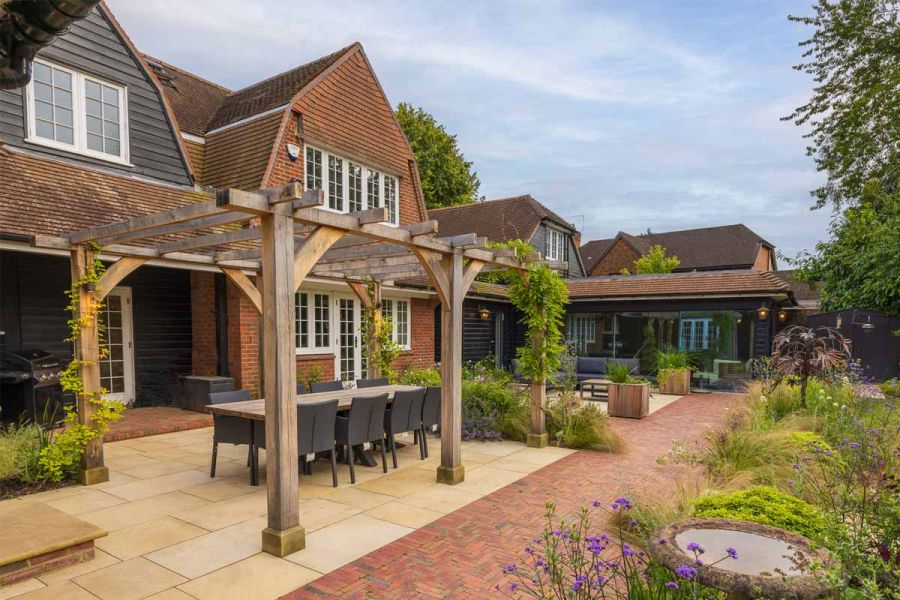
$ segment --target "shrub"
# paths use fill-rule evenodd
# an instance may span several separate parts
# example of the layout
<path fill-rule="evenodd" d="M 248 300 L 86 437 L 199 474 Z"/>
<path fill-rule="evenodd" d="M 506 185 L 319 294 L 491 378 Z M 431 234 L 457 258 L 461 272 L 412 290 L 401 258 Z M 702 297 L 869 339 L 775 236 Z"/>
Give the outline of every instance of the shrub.
<path fill-rule="evenodd" d="M 440 369 L 433 367 L 432 368 L 420 369 L 409 368 L 402 372 L 397 379 L 397 384 L 431 387 L 439 387 L 441 383 Z"/>
<path fill-rule="evenodd" d="M 559 399 L 549 404 L 546 413 L 547 421 L 546 426 L 551 440 L 559 446 L 576 449 L 588 449 L 618 452 L 622 450 L 624 445 L 620 437 L 611 429 L 608 415 L 595 404 L 582 402 L 575 393 L 563 392 Z"/>
<path fill-rule="evenodd" d="M 707 439 L 707 449 L 700 455 L 699 462 L 706 466 L 711 477 L 722 487 L 732 488 L 755 484 L 787 486 L 787 481 L 791 475 L 791 467 L 797 454 L 797 448 L 789 441 L 789 432 L 740 429 L 734 431 L 726 429 L 710 434 Z"/>
<path fill-rule="evenodd" d="M 462 386 L 463 434 L 465 439 L 498 439 L 502 437 L 524 441 L 529 405 L 529 399 L 527 395 L 510 387 L 506 380 L 483 379 L 474 381 L 465 379 Z"/>
<path fill-rule="evenodd" d="M 814 540 L 821 539 L 824 528 L 824 520 L 820 511 L 815 507 L 795 497 L 788 495 L 770 486 L 758 486 L 736 492 L 715 494 L 699 499 L 694 503 L 693 512 L 696 517 L 717 517 L 748 521 L 770 525 L 800 534 Z"/>
<path fill-rule="evenodd" d="M 687 353 L 670 346 L 656 352 L 656 366 L 660 371 L 670 369 L 687 369 L 691 368 L 691 356 Z"/>
<path fill-rule="evenodd" d="M 39 445 L 40 429 L 35 425 L 19 425 L 13 424 L 0 432 L 0 479 L 17 478 L 30 479 L 29 475 L 36 474 L 36 458 Z"/>
<path fill-rule="evenodd" d="M 606 369 L 606 377 L 612 382 L 618 384 L 627 384 L 642 383 L 643 380 L 632 375 L 631 368 L 625 363 L 611 360 L 607 362 Z"/>

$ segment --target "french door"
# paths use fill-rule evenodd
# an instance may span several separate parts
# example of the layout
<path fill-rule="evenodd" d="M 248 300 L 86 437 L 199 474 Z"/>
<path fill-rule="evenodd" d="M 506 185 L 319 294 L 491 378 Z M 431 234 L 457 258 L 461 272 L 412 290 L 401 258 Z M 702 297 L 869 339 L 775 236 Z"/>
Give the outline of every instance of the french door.
<path fill-rule="evenodd" d="M 363 377 L 364 365 L 361 335 L 361 315 L 360 304 L 357 298 L 337 296 L 335 302 L 338 323 L 337 332 L 337 344 L 335 372 L 341 381 L 353 381 Z"/>
<path fill-rule="evenodd" d="M 99 316 L 102 329 L 103 342 L 108 350 L 106 356 L 100 359 L 100 386 L 108 391 L 104 398 L 117 400 L 129 405 L 135 401 L 135 380 L 132 317 L 132 302 L 131 287 L 115 287 L 107 296 Z"/>

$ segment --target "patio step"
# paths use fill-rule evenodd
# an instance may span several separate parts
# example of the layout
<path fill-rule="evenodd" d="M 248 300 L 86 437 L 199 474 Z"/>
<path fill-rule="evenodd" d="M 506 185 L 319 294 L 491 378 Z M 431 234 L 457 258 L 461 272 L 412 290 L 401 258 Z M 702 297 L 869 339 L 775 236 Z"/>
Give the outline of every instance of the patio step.
<path fill-rule="evenodd" d="M 26 500 L 14 500 L 0 503 L 0 521 L 3 525 L 0 534 L 0 587 L 30 578 L 46 572 L 89 560 L 94 559 L 94 540 L 107 535 L 106 531 L 45 504 Z"/>

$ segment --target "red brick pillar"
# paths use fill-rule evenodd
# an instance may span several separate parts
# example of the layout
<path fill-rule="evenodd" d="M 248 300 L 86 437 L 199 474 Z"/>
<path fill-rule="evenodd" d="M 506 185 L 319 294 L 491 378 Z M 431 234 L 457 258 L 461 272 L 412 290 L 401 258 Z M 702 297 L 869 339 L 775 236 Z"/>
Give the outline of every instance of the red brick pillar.
<path fill-rule="evenodd" d="M 238 387 L 250 390 L 254 395 L 259 395 L 259 322 L 259 316 L 255 307 L 237 287 L 229 281 L 227 288 L 228 326 L 228 357 L 229 371 Z"/>
<path fill-rule="evenodd" d="M 192 271 L 190 279 L 191 287 L 192 335 L 192 374 L 210 376 L 216 374 L 217 368 L 215 293 L 215 282 L 213 273 Z"/>

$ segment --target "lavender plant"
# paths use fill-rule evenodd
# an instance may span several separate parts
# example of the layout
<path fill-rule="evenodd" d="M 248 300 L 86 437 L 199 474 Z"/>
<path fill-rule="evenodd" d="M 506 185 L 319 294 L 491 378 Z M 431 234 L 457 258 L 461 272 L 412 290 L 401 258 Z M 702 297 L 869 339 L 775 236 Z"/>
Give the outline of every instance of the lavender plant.
<path fill-rule="evenodd" d="M 613 535 L 592 532 L 590 510 L 584 506 L 573 521 L 557 519 L 555 503 L 546 504 L 546 524 L 542 534 L 525 547 L 523 562 L 506 566 L 502 572 L 511 582 L 496 585 L 497 591 L 510 598 L 529 597 L 543 600 L 648 599 L 668 599 L 725 598 L 724 594 L 701 585 L 697 577 L 700 570 L 737 557 L 737 550 L 729 547 L 726 555 L 712 562 L 706 562 L 700 557 L 706 551 L 696 543 L 686 546 L 694 557 L 672 572 L 653 560 L 644 550 L 634 547 L 625 541 L 628 537 L 624 528 L 636 526 L 636 522 L 625 514 L 634 508 L 630 500 L 623 497 L 612 502 L 611 510 L 620 513 L 618 531 Z M 601 501 L 593 501 L 594 508 L 602 508 Z M 653 543 L 667 543 L 661 539 Z"/>

